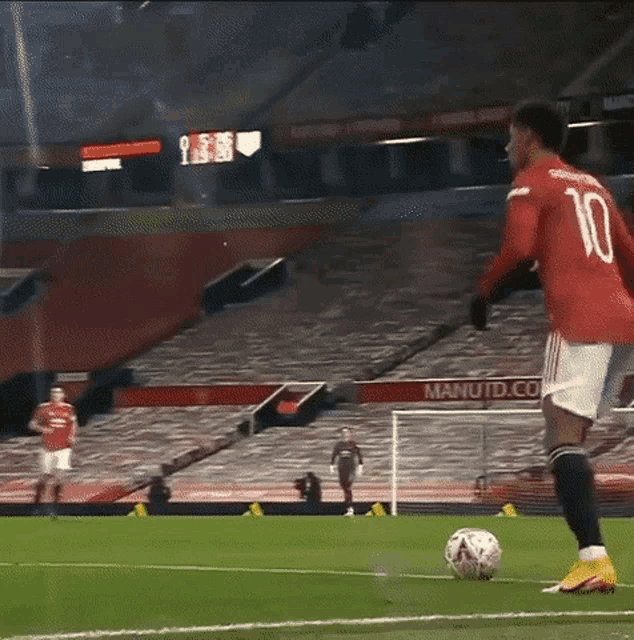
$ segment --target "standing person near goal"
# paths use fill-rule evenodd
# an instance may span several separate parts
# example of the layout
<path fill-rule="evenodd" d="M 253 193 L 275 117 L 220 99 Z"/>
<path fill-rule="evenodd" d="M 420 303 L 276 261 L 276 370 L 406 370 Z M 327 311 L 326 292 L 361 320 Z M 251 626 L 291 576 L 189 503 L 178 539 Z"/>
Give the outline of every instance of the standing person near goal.
<path fill-rule="evenodd" d="M 344 428 L 340 430 L 341 438 L 335 445 L 331 456 L 330 471 L 334 474 L 334 465 L 338 458 L 338 468 L 340 485 L 344 493 L 344 498 L 346 509 L 345 516 L 354 516 L 354 512 L 352 494 L 352 486 L 355 476 L 356 461 L 354 457 L 358 458 L 358 475 L 361 476 L 363 471 L 363 463 L 361 450 L 353 439 L 350 429 Z"/>
<path fill-rule="evenodd" d="M 64 401 L 65 397 L 63 389 L 59 387 L 52 387 L 50 395 L 50 401 L 41 404 L 37 407 L 29 424 L 30 429 L 42 435 L 42 443 L 43 447 L 40 453 L 40 463 L 41 475 L 36 486 L 36 492 L 34 502 L 38 511 L 48 482 L 53 481 L 53 503 L 49 514 L 55 518 L 62 491 L 62 484 L 65 472 L 70 470 L 70 457 L 72 448 L 76 442 L 77 434 L 77 420 L 75 411 L 72 405 Z"/>
<path fill-rule="evenodd" d="M 593 177 L 566 164 L 559 155 L 564 139 L 565 126 L 555 106 L 545 102 L 522 102 L 514 108 L 507 151 L 515 180 L 508 195 L 504 235 L 500 252 L 478 282 L 478 292 L 471 303 L 471 320 L 478 330 L 486 329 L 487 306 L 499 293 L 500 283 L 517 273 L 518 268 L 537 260 L 550 327 L 542 380 L 542 409 L 546 423 L 545 446 L 557 493 L 567 524 L 577 538 L 580 559 L 560 583 L 543 591 L 554 593 L 613 592 L 616 584 L 616 574 L 605 548 L 600 528 L 593 472 L 584 449 L 585 437 L 594 420 L 609 408 L 619 391 L 618 384 L 634 346 L 634 243 L 610 193 Z"/>

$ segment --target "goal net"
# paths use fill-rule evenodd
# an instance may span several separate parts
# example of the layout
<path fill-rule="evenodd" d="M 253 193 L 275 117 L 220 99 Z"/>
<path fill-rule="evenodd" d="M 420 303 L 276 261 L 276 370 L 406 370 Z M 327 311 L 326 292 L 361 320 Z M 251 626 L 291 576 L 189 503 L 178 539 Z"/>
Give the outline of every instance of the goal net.
<path fill-rule="evenodd" d="M 468 392 L 425 395 L 436 406 L 417 409 L 392 410 L 391 515 L 444 511 L 450 513 L 495 513 L 510 502 L 521 513 L 528 515 L 560 514 L 552 475 L 548 469 L 544 447 L 545 423 L 537 401 L 539 388 L 527 397 L 517 397 L 506 383 L 507 391 L 496 398 L 482 397 L 470 398 Z M 615 408 L 610 415 L 594 424 L 584 445 L 595 472 L 595 483 L 602 516 L 634 516 L 634 408 Z M 467 389 L 491 383 L 483 380 L 458 381 Z M 452 381 L 454 391 L 458 382 Z"/>

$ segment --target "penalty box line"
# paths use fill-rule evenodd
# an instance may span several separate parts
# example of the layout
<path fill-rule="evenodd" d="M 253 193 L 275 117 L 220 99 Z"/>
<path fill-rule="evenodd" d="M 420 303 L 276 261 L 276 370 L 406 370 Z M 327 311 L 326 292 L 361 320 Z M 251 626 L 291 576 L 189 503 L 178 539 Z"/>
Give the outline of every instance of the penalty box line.
<path fill-rule="evenodd" d="M 161 565 L 147 564 L 141 565 L 110 563 L 74 563 L 38 562 L 0 562 L 0 567 L 27 567 L 36 568 L 40 567 L 55 568 L 100 568 L 123 569 L 181 571 L 245 573 L 292 574 L 370 577 L 381 579 L 400 578 L 430 580 L 456 580 L 452 575 L 432 575 L 395 572 L 384 574 L 372 571 L 352 571 L 284 568 L 215 567 L 209 566 L 185 565 Z M 494 583 L 548 585 L 557 584 L 557 580 L 538 580 L 507 578 L 494 578 L 489 582 Z M 634 588 L 634 584 L 617 584 L 616 586 L 622 588 Z"/>
<path fill-rule="evenodd" d="M 96 630 L 80 632 L 18 636 L 1 639 L 4 640 L 80 640 L 84 638 L 93 638 L 127 636 L 133 637 L 178 634 L 206 633 L 311 627 L 350 626 L 364 626 L 411 623 L 446 622 L 461 622 L 486 620 L 551 619 L 555 618 L 630 617 L 634 616 L 634 610 L 622 611 L 575 611 L 509 612 L 486 614 L 445 615 L 440 614 L 421 616 L 412 616 L 348 619 L 308 620 L 273 622 L 259 622 L 190 627 L 178 627 L 155 629 Z"/>

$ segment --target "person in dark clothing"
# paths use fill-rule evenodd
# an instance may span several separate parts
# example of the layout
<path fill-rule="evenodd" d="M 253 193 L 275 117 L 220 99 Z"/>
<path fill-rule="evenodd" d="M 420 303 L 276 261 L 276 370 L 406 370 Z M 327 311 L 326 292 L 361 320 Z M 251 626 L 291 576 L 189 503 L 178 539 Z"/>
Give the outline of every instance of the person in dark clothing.
<path fill-rule="evenodd" d="M 361 450 L 353 439 L 350 429 L 344 427 L 341 431 L 341 439 L 335 444 L 331 458 L 330 471 L 334 474 L 334 465 L 338 458 L 339 483 L 344 493 L 344 499 L 346 507 L 346 516 L 354 516 L 354 511 L 352 501 L 352 485 L 355 476 L 356 462 L 356 458 L 358 458 L 358 475 L 361 476 L 363 469 L 363 462 Z"/>
<path fill-rule="evenodd" d="M 321 490 L 321 483 L 319 478 L 312 472 L 308 472 L 304 477 L 300 478 L 295 481 L 295 487 L 299 492 L 300 498 L 304 500 L 307 513 L 315 513 L 317 510 L 322 497 Z"/>
<path fill-rule="evenodd" d="M 166 506 L 171 497 L 171 491 L 165 483 L 164 476 L 163 475 L 154 477 L 149 490 L 149 499 L 151 514 L 154 515 L 166 513 L 167 509 Z"/>

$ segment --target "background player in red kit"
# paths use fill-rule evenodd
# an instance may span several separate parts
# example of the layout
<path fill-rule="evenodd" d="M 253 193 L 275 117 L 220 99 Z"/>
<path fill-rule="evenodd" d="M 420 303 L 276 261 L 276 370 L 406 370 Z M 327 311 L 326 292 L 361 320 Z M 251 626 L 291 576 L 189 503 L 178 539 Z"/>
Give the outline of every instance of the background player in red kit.
<path fill-rule="evenodd" d="M 351 430 L 347 428 L 341 429 L 341 439 L 335 444 L 331 458 L 330 470 L 333 474 L 336 460 L 338 460 L 339 481 L 344 493 L 344 499 L 346 507 L 346 516 L 353 516 L 354 512 L 352 501 L 352 485 L 355 475 L 356 462 L 355 457 L 358 458 L 359 467 L 358 468 L 359 476 L 361 476 L 363 471 L 363 462 L 360 449 L 352 438 Z"/>
<path fill-rule="evenodd" d="M 497 298 L 501 282 L 519 267 L 537 261 L 550 326 L 542 382 L 542 408 L 546 421 L 546 448 L 559 500 L 568 525 L 578 540 L 579 560 L 564 579 L 546 592 L 614 592 L 616 575 L 603 543 L 594 488 L 594 476 L 583 446 L 589 427 L 614 396 L 626 361 L 632 356 L 634 341 L 634 243 L 610 193 L 593 177 L 566 164 L 558 155 L 563 143 L 565 127 L 556 108 L 546 102 L 519 103 L 514 111 L 507 150 L 515 180 L 507 197 L 506 225 L 500 252 L 478 283 L 478 293 L 471 305 L 472 322 L 480 331 L 486 327 L 486 305 Z"/>
<path fill-rule="evenodd" d="M 77 420 L 73 405 L 64 402 L 65 395 L 63 390 L 59 387 L 51 388 L 50 401 L 41 404 L 37 407 L 29 424 L 30 429 L 41 434 L 43 447 L 40 453 L 40 460 L 41 476 L 36 486 L 35 504 L 40 505 L 48 481 L 53 480 L 53 503 L 51 515 L 56 515 L 56 509 L 61 497 L 64 472 L 70 470 L 70 459 L 71 449 L 76 442 L 77 432 Z"/>

